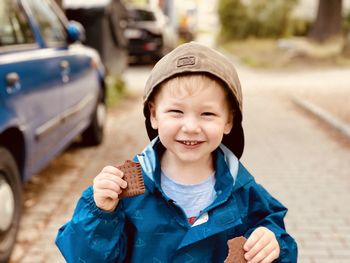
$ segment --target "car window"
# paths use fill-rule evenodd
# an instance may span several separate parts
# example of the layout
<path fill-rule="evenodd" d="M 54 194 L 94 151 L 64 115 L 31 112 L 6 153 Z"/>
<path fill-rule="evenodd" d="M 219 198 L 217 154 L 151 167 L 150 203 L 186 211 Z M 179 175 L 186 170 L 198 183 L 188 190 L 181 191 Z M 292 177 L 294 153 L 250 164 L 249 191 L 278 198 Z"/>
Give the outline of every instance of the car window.
<path fill-rule="evenodd" d="M 27 0 L 28 3 L 37 22 L 44 40 L 48 46 L 55 46 L 66 42 L 66 34 L 65 29 L 61 21 L 52 8 L 49 1 L 43 0 Z"/>
<path fill-rule="evenodd" d="M 135 10 L 130 10 L 129 15 L 130 19 L 136 21 L 155 21 L 156 19 L 154 13 L 146 10 L 141 10 L 133 9 Z"/>
<path fill-rule="evenodd" d="M 33 34 L 26 15 L 16 1 L 10 0 L 1 0 L 0 5 L 0 46 L 18 45 L 25 44 L 32 44 L 35 42 Z"/>

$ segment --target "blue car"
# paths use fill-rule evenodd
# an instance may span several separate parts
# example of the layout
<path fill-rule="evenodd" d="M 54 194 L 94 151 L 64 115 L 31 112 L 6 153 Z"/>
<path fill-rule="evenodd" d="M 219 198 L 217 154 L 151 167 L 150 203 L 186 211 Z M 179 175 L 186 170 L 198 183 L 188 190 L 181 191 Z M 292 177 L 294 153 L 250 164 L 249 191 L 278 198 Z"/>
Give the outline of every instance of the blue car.
<path fill-rule="evenodd" d="M 81 44 L 84 33 L 82 26 L 75 22 L 68 22 L 61 10 L 57 7 L 53 1 L 45 0 L 1 0 L 0 9 L 0 164 L 0 262 L 6 262 L 9 258 L 14 245 L 19 224 L 22 204 L 21 197 L 22 184 L 46 165 L 59 153 L 63 150 L 80 134 L 84 143 L 90 145 L 99 145 L 103 138 L 103 126 L 106 112 L 105 99 L 105 93 L 104 68 L 96 51 Z"/>

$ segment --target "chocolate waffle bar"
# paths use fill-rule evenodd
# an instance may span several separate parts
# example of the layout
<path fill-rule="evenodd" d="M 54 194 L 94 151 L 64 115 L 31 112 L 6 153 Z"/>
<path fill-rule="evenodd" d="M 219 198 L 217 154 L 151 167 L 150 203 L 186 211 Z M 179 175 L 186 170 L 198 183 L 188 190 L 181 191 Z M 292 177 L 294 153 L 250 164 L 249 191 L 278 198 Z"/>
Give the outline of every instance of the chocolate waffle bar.
<path fill-rule="evenodd" d="M 224 262 L 225 263 L 245 263 L 247 262 L 245 258 L 244 257 L 245 251 L 243 248 L 244 243 L 246 242 L 246 238 L 242 236 L 228 240 L 227 242 L 228 248 L 228 255 Z"/>
<path fill-rule="evenodd" d="M 122 192 L 119 196 L 120 199 L 124 198 L 131 197 L 142 194 L 145 192 L 145 187 L 141 168 L 140 163 L 136 162 L 133 162 L 129 160 L 127 160 L 121 165 L 120 165 L 116 167 L 124 173 L 123 180 L 127 181 L 127 188 L 122 190 Z"/>

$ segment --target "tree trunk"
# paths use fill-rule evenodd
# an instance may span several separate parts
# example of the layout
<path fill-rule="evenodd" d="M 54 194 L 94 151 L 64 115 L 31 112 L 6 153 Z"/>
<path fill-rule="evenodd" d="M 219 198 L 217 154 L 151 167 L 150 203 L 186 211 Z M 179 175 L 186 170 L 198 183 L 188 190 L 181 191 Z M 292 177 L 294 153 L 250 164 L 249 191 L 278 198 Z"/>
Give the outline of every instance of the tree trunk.
<path fill-rule="evenodd" d="M 321 42 L 341 34 L 342 14 L 342 0 L 319 0 L 318 10 L 316 19 L 313 25 L 309 34 L 309 37 L 317 41 Z"/>

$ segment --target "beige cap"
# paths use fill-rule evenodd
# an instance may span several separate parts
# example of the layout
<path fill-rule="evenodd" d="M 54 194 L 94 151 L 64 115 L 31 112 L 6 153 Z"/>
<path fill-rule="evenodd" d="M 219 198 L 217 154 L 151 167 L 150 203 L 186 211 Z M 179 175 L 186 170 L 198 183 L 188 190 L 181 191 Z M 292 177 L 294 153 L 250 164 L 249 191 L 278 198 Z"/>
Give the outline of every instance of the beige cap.
<path fill-rule="evenodd" d="M 145 86 L 144 93 L 144 114 L 146 118 L 146 127 L 148 135 L 151 140 L 157 136 L 158 132 L 151 127 L 150 120 L 150 115 L 148 107 L 148 101 L 152 93 L 157 86 L 166 80 L 176 75 L 194 73 L 204 73 L 219 79 L 224 83 L 232 95 L 232 104 L 235 108 L 234 123 L 233 129 L 231 130 L 230 134 L 224 135 L 223 144 L 229 148 L 239 159 L 242 155 L 244 146 L 244 136 L 242 126 L 242 94 L 240 82 L 236 71 L 233 65 L 227 58 L 215 50 L 195 42 L 189 42 L 181 45 L 159 60 L 152 70 Z"/>

